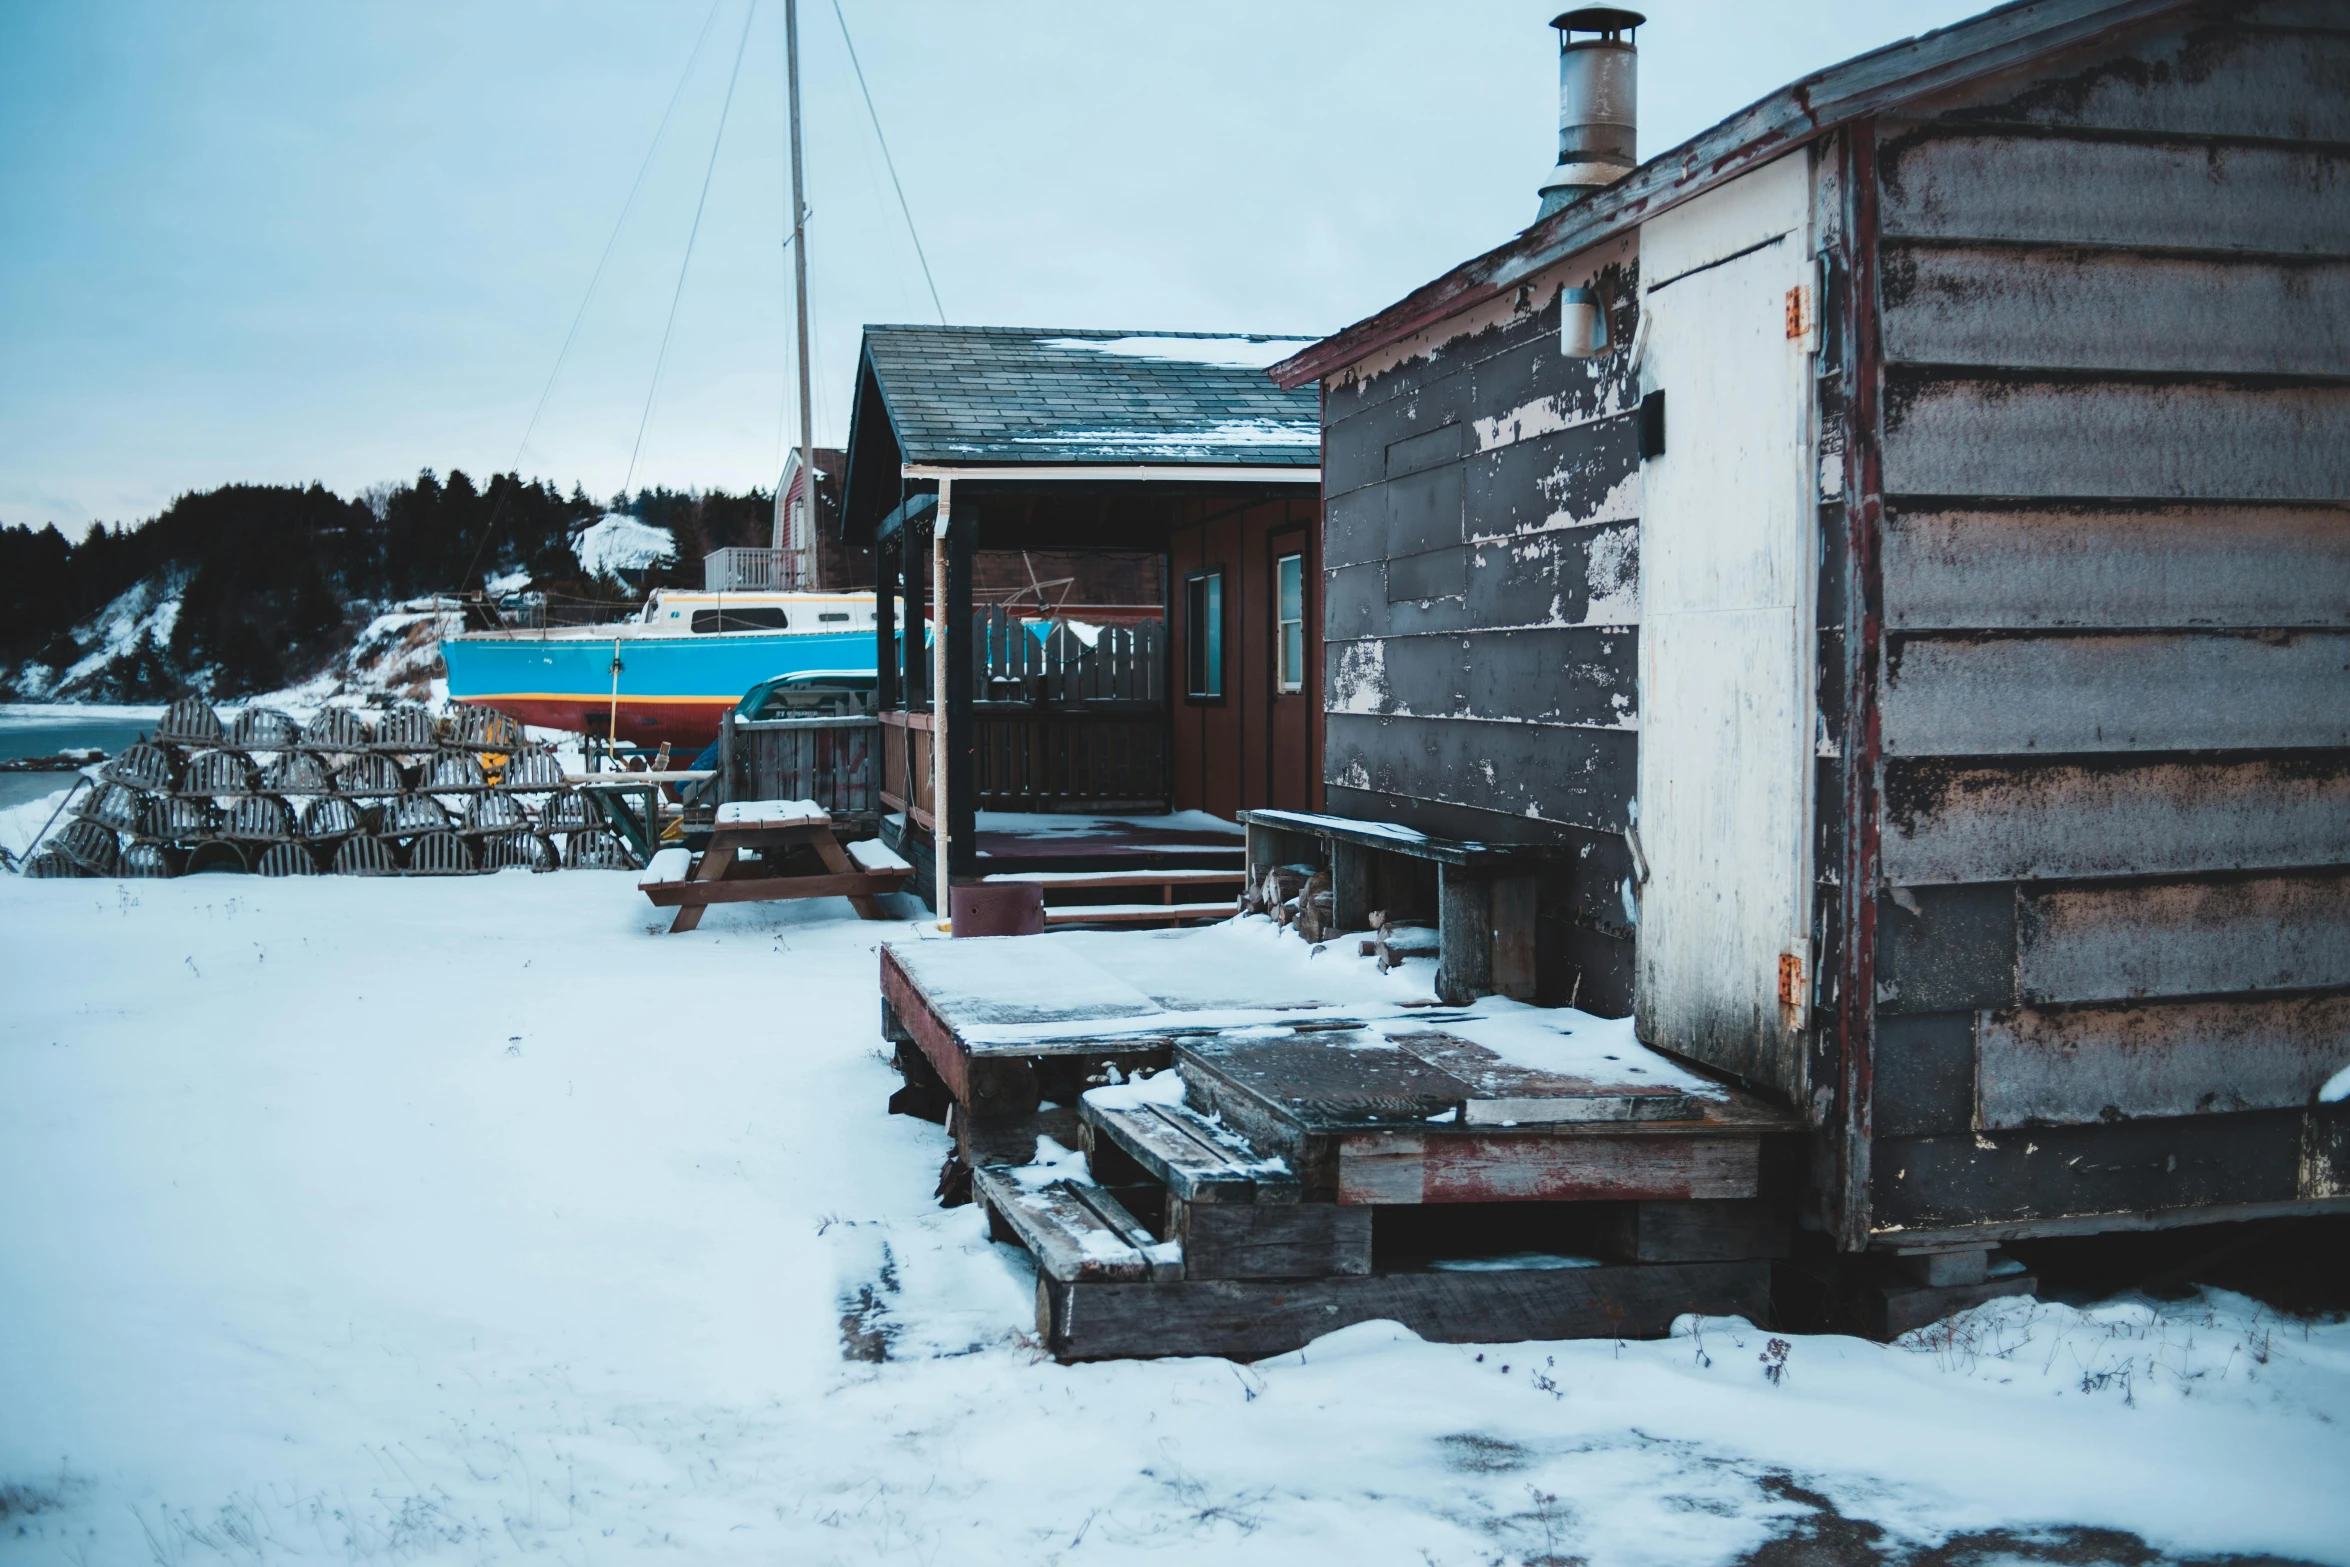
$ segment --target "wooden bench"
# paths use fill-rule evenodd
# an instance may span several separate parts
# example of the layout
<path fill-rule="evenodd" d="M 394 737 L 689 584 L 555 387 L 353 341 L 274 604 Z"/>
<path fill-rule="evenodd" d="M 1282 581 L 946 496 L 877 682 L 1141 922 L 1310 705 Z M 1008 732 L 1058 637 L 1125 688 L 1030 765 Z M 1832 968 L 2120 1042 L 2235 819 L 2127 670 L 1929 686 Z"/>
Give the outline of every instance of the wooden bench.
<path fill-rule="evenodd" d="M 1302 812 L 1265 809 L 1243 811 L 1251 884 L 1272 868 L 1299 863 L 1328 872 L 1331 935 L 1370 930 L 1373 911 L 1433 916 L 1437 933 L 1438 995 L 1457 1005 L 1491 993 L 1530 1001 L 1536 994 L 1537 852 L 1530 847 L 1441 838 L 1398 825 Z M 1434 884 L 1432 899 L 1421 887 L 1431 867 Z"/>
<path fill-rule="evenodd" d="M 810 800 L 732 802 L 719 808 L 711 841 L 698 860 L 683 848 L 663 849 L 654 855 L 638 885 L 655 907 L 676 908 L 672 934 L 696 929 L 704 909 L 711 904 L 846 896 L 862 919 L 888 918 L 876 898 L 904 887 L 913 868 L 892 851 L 870 839 L 843 846 L 836 838 L 830 816 Z M 805 848 L 823 868 L 818 873 L 775 870 L 792 851 Z M 740 857 L 744 850 L 758 851 L 758 871 Z"/>

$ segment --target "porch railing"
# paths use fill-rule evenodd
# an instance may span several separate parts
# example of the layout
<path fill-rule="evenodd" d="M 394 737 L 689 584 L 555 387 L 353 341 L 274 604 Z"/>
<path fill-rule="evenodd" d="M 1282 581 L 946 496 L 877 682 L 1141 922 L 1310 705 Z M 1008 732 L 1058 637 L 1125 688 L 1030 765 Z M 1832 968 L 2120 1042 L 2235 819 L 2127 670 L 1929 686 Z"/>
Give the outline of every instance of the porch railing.
<path fill-rule="evenodd" d="M 705 554 L 705 591 L 780 590 L 788 584 L 790 551 L 743 547 L 727 547 Z"/>

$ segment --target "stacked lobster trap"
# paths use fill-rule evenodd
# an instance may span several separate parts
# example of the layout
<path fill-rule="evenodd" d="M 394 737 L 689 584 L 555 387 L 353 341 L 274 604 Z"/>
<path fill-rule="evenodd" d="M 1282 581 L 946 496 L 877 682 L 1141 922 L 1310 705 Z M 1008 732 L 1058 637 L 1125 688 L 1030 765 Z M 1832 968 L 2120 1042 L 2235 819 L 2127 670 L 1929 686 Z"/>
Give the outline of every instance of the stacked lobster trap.
<path fill-rule="evenodd" d="M 568 787 L 553 748 L 530 741 L 519 721 L 492 709 L 462 706 L 439 718 L 419 706 L 389 711 L 371 727 L 356 711 L 329 707 L 303 726 L 277 710 L 248 707 L 227 724 L 204 701 L 190 696 L 172 704 L 151 736 L 102 763 L 95 784 L 75 800 L 73 817 L 26 865 L 27 875 L 50 877 L 167 877 L 212 871 L 269 875 L 467 875 L 517 867 L 536 871 L 632 868 L 637 861 L 624 841 L 595 817 L 581 792 Z"/>

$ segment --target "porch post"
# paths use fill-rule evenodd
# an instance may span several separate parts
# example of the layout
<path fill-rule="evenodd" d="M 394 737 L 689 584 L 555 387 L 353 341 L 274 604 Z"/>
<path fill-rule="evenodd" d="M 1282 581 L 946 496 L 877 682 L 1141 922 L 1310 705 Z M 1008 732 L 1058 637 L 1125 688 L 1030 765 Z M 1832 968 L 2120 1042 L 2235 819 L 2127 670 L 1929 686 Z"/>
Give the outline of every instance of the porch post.
<path fill-rule="evenodd" d="M 949 738 L 949 705 L 946 699 L 949 680 L 947 618 L 949 614 L 947 552 L 951 521 L 951 479 L 941 477 L 932 533 L 932 670 L 931 674 L 932 752 L 932 835 L 936 866 L 936 911 L 939 929 L 951 930 L 951 903 L 949 769 L 947 762 Z"/>
<path fill-rule="evenodd" d="M 975 824 L 976 805 L 974 697 L 982 660 L 976 647 L 973 568 L 980 519 L 966 502 L 966 514 L 948 539 L 942 639 L 947 647 L 945 701 L 949 731 L 941 743 L 949 789 L 940 814 L 951 849 L 946 859 L 955 874 L 969 876 L 977 871 Z"/>

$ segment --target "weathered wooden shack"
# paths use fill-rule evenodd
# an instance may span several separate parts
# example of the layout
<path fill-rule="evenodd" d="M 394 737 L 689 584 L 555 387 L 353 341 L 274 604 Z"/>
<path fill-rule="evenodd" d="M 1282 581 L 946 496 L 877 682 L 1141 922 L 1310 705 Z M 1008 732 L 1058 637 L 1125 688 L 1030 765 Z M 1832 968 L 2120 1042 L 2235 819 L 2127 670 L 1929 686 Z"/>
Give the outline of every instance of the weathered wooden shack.
<path fill-rule="evenodd" d="M 1534 854 L 1537 992 L 1636 1019 L 1639 1037 L 1798 1110 L 1811 1130 L 1805 1219 L 1848 1249 L 1977 1250 L 2000 1239 L 2350 1209 L 2350 1107 L 2317 1096 L 2350 1057 L 2350 4 L 2344 0 L 2027 0 L 1803 79 L 1630 172 L 1630 100 L 1594 106 L 1590 61 L 1570 57 L 1562 160 L 1531 228 L 1272 370 L 1282 387 L 1321 386 L 1327 810 Z M 1634 15 L 1600 8 L 1559 18 L 1563 46 L 1628 70 Z"/>
<path fill-rule="evenodd" d="M 1021 849 L 1015 816 L 1208 812 L 1227 819 L 1243 807 L 1316 803 L 1319 634 L 1318 426 L 1313 395 L 1274 389 L 1262 368 L 1307 340 L 1229 335 L 976 327 L 868 326 L 855 393 L 841 522 L 848 547 L 878 547 L 882 586 L 882 777 L 891 841 L 925 867 L 924 891 L 938 894 L 936 842 L 946 840 L 946 880 L 1078 872 L 1079 835 L 1068 822 L 1040 824 L 1044 844 Z M 1102 874 L 1144 869 L 1150 854 L 1128 822 L 1084 858 Z M 1226 914 L 1239 879 L 1239 838 L 1223 827 L 1230 859 L 1205 911 Z M 945 628 L 935 644 L 891 626 L 893 589 L 910 626 Z"/>

